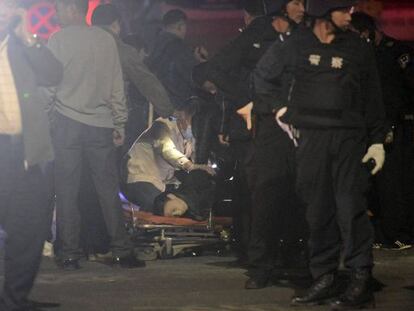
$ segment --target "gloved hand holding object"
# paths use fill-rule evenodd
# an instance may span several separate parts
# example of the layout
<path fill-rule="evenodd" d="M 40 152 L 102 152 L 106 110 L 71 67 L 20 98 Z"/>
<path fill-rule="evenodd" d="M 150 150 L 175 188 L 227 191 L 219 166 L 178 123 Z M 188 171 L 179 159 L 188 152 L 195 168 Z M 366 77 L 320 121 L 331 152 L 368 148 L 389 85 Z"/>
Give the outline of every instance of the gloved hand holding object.
<path fill-rule="evenodd" d="M 366 163 L 372 158 L 375 162 L 375 167 L 372 169 L 371 174 L 374 175 L 379 171 L 381 170 L 384 164 L 385 160 L 385 153 L 384 149 L 383 144 L 374 144 L 369 147 L 367 152 L 363 158 L 361 162 Z"/>

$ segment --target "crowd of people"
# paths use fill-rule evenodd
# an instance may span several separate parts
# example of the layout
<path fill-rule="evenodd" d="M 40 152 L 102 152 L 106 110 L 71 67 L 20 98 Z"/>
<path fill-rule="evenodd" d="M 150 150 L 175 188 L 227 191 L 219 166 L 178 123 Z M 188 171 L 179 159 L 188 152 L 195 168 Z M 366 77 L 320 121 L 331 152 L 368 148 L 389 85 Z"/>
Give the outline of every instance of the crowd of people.
<path fill-rule="evenodd" d="M 145 211 L 164 216 L 206 219 L 215 202 L 217 171 L 212 165 L 211 158 L 223 152 L 233 168 L 234 184 L 232 196 L 235 249 L 239 264 L 249 269 L 245 289 L 262 289 L 270 283 L 276 258 L 284 257 L 310 272 L 314 283 L 303 293 L 292 298 L 292 305 L 304 306 L 329 303 L 333 310 L 345 310 L 375 305 L 372 287 L 373 248 L 401 250 L 410 248 L 414 237 L 413 189 L 414 165 L 414 73 L 413 52 L 408 46 L 382 33 L 375 19 L 364 13 L 355 11 L 356 0 L 294 0 L 244 1 L 244 31 L 211 57 L 204 47 L 191 47 L 186 41 L 188 22 L 186 14 L 178 9 L 168 11 L 162 18 L 162 31 L 143 49 L 125 43 L 121 37 L 122 17 L 113 4 L 99 5 L 92 14 L 92 27 L 84 21 L 88 10 L 88 0 L 57 0 L 55 9 L 62 29 L 51 36 L 45 46 L 28 30 L 25 6 L 14 0 L 0 0 L 0 225 L 6 236 L 4 246 L 5 278 L 0 300 L 0 310 L 38 310 L 28 297 L 40 265 L 44 241 L 49 240 L 53 210 L 56 206 L 57 235 L 54 247 L 57 266 L 66 271 L 81 269 L 79 260 L 85 256 L 81 241 L 80 196 L 86 189 L 95 192 L 108 238 L 112 265 L 127 268 L 145 267 L 145 262 L 137 258 L 132 241 L 125 228 L 119 193 Z M 149 104 L 153 107 L 155 118 L 148 127 L 137 121 L 137 106 Z M 340 259 L 351 275 L 345 287 L 338 286 Z"/>

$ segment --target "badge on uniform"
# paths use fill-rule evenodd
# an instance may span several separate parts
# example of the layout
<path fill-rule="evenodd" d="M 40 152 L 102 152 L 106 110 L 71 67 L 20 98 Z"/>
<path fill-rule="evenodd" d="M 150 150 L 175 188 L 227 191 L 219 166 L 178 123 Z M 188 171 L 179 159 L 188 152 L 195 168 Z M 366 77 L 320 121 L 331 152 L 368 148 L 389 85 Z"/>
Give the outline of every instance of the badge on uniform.
<path fill-rule="evenodd" d="M 331 66 L 333 68 L 338 69 L 342 69 L 343 65 L 343 58 L 339 57 L 332 57 Z"/>
<path fill-rule="evenodd" d="M 255 48 L 260 49 L 261 47 L 260 43 L 254 43 L 253 46 Z"/>
<path fill-rule="evenodd" d="M 405 70 L 408 65 L 410 61 L 410 56 L 407 52 L 406 54 L 401 55 L 398 60 L 399 63 L 401 68 Z"/>
<path fill-rule="evenodd" d="M 311 65 L 318 66 L 319 66 L 321 60 L 321 56 L 320 55 L 312 54 L 309 57 L 309 61 Z"/>

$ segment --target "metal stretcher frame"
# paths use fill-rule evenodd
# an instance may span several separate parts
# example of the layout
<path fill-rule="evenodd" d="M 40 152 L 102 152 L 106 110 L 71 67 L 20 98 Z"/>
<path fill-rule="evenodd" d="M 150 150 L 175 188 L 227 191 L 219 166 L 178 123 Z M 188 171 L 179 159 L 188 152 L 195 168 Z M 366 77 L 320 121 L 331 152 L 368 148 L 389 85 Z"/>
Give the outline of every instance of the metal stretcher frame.
<path fill-rule="evenodd" d="M 229 235 L 225 228 L 231 226 L 231 219 L 224 217 L 214 218 L 211 210 L 208 219 L 205 221 L 198 222 L 187 218 L 188 224 L 174 224 L 168 223 L 169 217 L 153 216 L 152 219 L 149 213 L 139 212 L 132 204 L 128 204 L 128 208 L 123 210 L 128 213 L 130 230 L 136 238 L 137 245 L 141 247 L 152 247 L 155 253 L 157 258 L 172 258 L 182 253 L 186 250 L 216 245 L 221 247 L 227 243 L 229 239 Z M 139 218 L 145 216 L 150 218 L 153 222 L 146 222 Z M 165 223 L 156 223 L 154 219 Z M 222 224 L 217 224 L 216 221 L 217 218 Z"/>

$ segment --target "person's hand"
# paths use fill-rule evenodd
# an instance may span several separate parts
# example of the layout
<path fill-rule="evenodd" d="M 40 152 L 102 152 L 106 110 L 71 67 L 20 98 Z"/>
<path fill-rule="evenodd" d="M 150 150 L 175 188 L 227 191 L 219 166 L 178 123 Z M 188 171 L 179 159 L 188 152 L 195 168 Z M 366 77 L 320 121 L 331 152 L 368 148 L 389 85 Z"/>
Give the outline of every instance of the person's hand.
<path fill-rule="evenodd" d="M 388 132 L 385 138 L 384 143 L 384 144 L 388 145 L 393 143 L 394 141 L 394 133 L 392 130 Z"/>
<path fill-rule="evenodd" d="M 218 136 L 219 143 L 224 146 L 228 146 L 230 145 L 229 141 L 229 137 L 228 135 L 220 134 Z"/>
<path fill-rule="evenodd" d="M 241 108 L 237 110 L 237 114 L 241 116 L 246 123 L 247 129 L 250 130 L 251 130 L 252 126 L 252 117 L 251 113 L 253 108 L 253 102 L 249 102 L 248 104 Z"/>
<path fill-rule="evenodd" d="M 202 170 L 208 173 L 209 175 L 214 176 L 216 175 L 216 173 L 214 169 L 208 165 L 202 164 L 193 164 L 193 166 L 191 170 L 195 170 L 197 169 Z"/>
<path fill-rule="evenodd" d="M 188 171 L 198 170 L 202 170 L 213 176 L 217 174 L 216 173 L 215 170 L 211 167 L 207 165 L 203 164 L 195 164 L 191 161 L 189 161 L 184 164 L 183 168 Z"/>
<path fill-rule="evenodd" d="M 119 147 L 123 145 L 125 140 L 125 138 L 124 134 L 117 130 L 114 130 L 113 133 L 113 142 L 116 147 Z"/>
<path fill-rule="evenodd" d="M 296 131 L 290 124 L 287 124 L 283 122 L 280 120 L 287 111 L 287 107 L 283 107 L 277 111 L 275 115 L 275 119 L 280 128 L 287 133 L 290 139 L 294 142 L 295 146 L 297 146 L 297 141 L 296 139 L 299 133 L 297 129 Z"/>
<path fill-rule="evenodd" d="M 32 34 L 29 30 L 28 23 L 27 11 L 25 9 L 21 8 L 17 8 L 15 11 L 16 18 L 19 19 L 19 22 L 14 30 L 15 33 L 18 38 L 27 46 L 32 46 L 37 43 L 36 35 Z"/>
<path fill-rule="evenodd" d="M 385 160 L 385 153 L 384 149 L 383 144 L 373 144 L 368 148 L 367 152 L 363 158 L 361 163 L 367 163 L 372 158 L 375 162 L 375 167 L 372 169 L 371 174 L 374 175 L 379 171 L 381 170 L 384 164 Z"/>
<path fill-rule="evenodd" d="M 200 62 L 206 62 L 208 60 L 208 56 L 209 56 L 208 52 L 205 47 L 201 46 L 199 46 L 195 48 L 194 53 L 195 58 Z"/>

